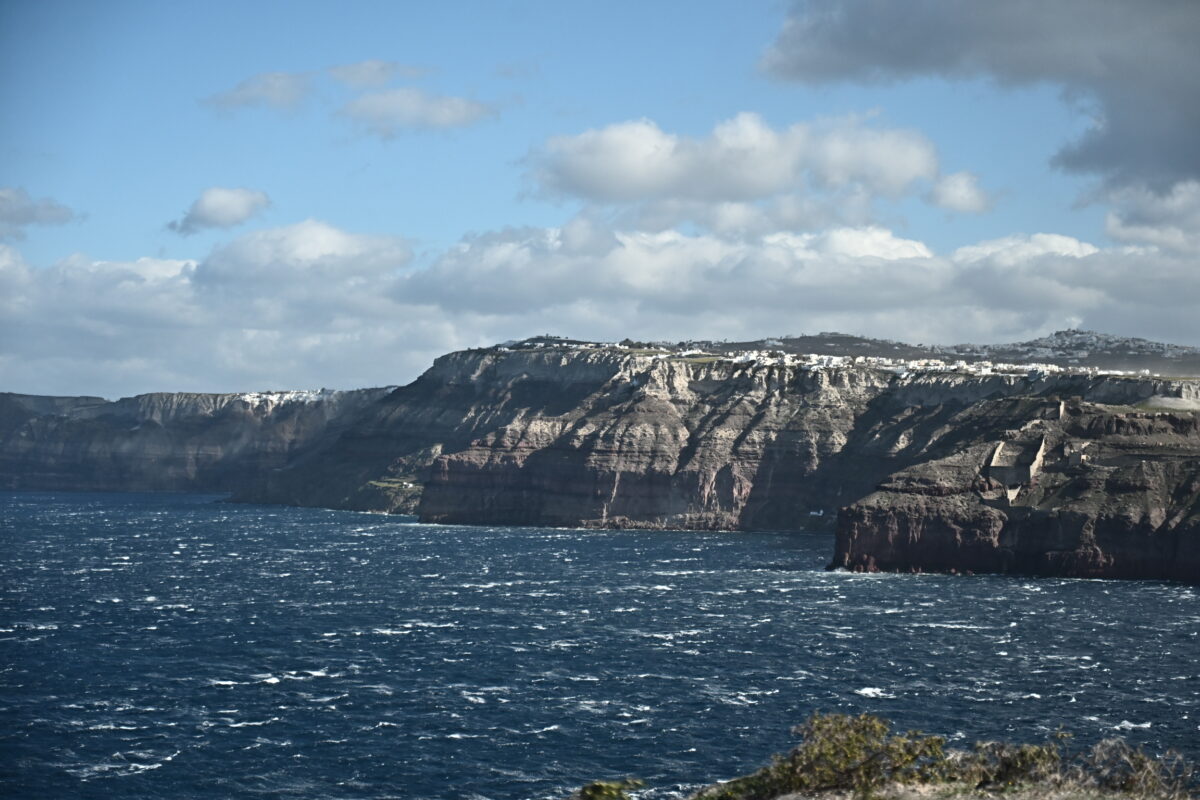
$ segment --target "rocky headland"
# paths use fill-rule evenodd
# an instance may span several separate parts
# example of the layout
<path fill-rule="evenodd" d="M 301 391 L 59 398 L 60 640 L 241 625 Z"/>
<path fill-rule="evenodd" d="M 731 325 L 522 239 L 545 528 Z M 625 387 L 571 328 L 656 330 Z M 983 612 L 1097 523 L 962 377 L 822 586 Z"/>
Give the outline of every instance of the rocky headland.
<path fill-rule="evenodd" d="M 798 356 L 796 340 L 770 340 L 767 350 L 632 343 L 608 345 L 543 338 L 445 355 L 417 380 L 401 389 L 343 393 L 334 401 L 250 403 L 243 396 L 155 395 L 109 403 L 90 398 L 0 397 L 0 479 L 10 488 L 156 489 L 229 489 L 237 500 L 417 514 L 424 522 L 700 529 L 834 529 L 832 566 L 856 570 L 1008 572 L 1074 576 L 1159 578 L 1200 582 L 1200 380 L 1144 374 L 1106 374 L 1086 366 L 992 369 L 990 362 L 938 361 L 919 350 L 896 359 L 878 355 Z"/>
<path fill-rule="evenodd" d="M 0 488 L 12 490 L 229 492 L 289 462 L 323 438 L 334 434 L 361 409 L 391 389 L 366 389 L 354 391 L 278 392 L 235 394 L 153 393 L 112 401 L 97 397 L 53 397 L 0 393 Z"/>

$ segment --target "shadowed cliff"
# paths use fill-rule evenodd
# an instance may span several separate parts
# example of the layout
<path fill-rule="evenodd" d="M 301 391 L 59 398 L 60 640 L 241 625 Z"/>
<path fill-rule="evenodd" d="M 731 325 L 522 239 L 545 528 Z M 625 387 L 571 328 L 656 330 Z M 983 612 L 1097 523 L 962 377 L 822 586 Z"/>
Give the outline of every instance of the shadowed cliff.
<path fill-rule="evenodd" d="M 49 397 L 0 393 L 0 487 L 12 490 L 118 491 L 232 491 L 266 473 L 287 465 L 296 455 L 345 423 L 388 390 L 367 389 L 349 392 L 297 392 L 229 394 L 157 393 L 110 401 L 93 397 Z"/>

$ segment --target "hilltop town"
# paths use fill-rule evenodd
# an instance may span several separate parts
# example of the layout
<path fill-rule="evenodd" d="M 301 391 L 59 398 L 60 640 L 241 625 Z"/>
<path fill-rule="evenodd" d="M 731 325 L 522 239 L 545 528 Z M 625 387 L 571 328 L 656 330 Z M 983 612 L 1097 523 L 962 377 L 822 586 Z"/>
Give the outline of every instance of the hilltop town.
<path fill-rule="evenodd" d="M 538 349 L 590 350 L 619 349 L 659 359 L 682 359 L 692 361 L 721 360 L 738 364 L 793 367 L 803 370 L 850 368 L 876 369 L 902 375 L 917 373 L 951 373 L 978 376 L 1002 374 L 1050 374 L 1164 377 L 1200 374 L 1200 349 L 1085 331 L 1065 330 L 1031 341 L 1011 344 L 934 346 L 915 345 L 830 332 L 741 342 L 715 341 L 643 342 L 627 339 L 617 342 L 577 340 L 548 334 L 501 343 L 494 348 L 503 352 Z"/>

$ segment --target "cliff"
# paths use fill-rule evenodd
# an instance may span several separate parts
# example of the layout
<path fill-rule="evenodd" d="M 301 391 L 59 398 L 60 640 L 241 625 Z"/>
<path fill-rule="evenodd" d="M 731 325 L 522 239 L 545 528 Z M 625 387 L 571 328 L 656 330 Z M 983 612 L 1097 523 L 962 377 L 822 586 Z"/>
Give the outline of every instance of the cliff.
<path fill-rule="evenodd" d="M 259 475 L 286 466 L 297 455 L 332 433 L 389 390 L 368 389 L 349 392 L 289 392 L 238 394 L 161 393 L 141 395 L 112 402 L 93 397 L 49 397 L 0 393 L 0 487 L 12 490 L 129 491 L 232 491 Z"/>
<path fill-rule="evenodd" d="M 1200 480 L 1200 386 L 1195 381 L 1069 374 L 973 375 L 852 368 L 822 369 L 695 355 L 597 347 L 471 350 L 442 357 L 421 379 L 383 398 L 341 434 L 238 494 L 239 499 L 377 510 L 402 510 L 423 483 L 418 510 L 424 522 L 704 529 L 789 529 L 838 526 L 833 565 L 862 570 L 1016 571 L 1051 574 L 1196 579 Z"/>
<path fill-rule="evenodd" d="M 970 409 L 959 424 L 976 433 L 953 452 L 938 447 L 929 459 L 893 474 L 866 498 L 841 509 L 833 566 L 862 570 L 1013 572 L 1084 577 L 1155 578 L 1200 581 L 1200 418 L 1193 412 L 1138 410 L 1076 400 L 1060 402 L 1028 401 L 1020 407 L 1002 408 L 992 401 Z M 1009 427 L 998 431 L 979 417 L 999 418 Z"/>
<path fill-rule="evenodd" d="M 147 395 L 110 403 L 94 398 L 38 398 L 0 394 L 0 485 L 18 489 L 173 489 L 233 491 L 234 500 L 419 514 L 424 522 L 703 529 L 837 528 L 833 566 L 856 570 L 1007 572 L 1200 580 L 1200 381 L 1060 372 L 982 374 L 949 368 L 803 363 L 784 353 L 751 357 L 654 346 L 607 346 L 546 339 L 445 355 L 415 382 L 397 389 L 343 393 L 234 395 Z"/>

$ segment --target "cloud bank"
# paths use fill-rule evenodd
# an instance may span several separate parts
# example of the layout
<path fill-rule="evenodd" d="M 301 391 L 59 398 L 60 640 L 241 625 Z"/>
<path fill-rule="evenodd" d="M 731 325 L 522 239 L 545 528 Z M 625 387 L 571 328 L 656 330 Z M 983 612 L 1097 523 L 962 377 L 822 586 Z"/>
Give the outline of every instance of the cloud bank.
<path fill-rule="evenodd" d="M 806 181 L 832 188 L 860 184 L 873 193 L 895 196 L 905 192 L 917 180 L 935 178 L 939 167 L 934 146 L 922 135 L 914 131 L 873 129 L 849 120 L 823 125 L 796 124 L 778 132 L 755 113 L 743 113 L 717 125 L 708 137 L 696 139 L 664 132 L 650 119 L 625 122 L 571 136 L 555 136 L 531 156 L 531 175 L 543 190 L 603 202 L 630 202 L 649 199 L 716 201 L 740 201 L 758 199 L 803 187 Z"/>
<path fill-rule="evenodd" d="M 1194 279 L 1196 253 L 1138 243 L 1104 248 L 1063 235 L 1018 235 L 980 242 L 945 254 L 879 226 L 833 227 L 821 231 L 743 236 L 620 229 L 582 215 L 559 227 L 507 229 L 469 237 L 422 267 L 414 266 L 409 246 L 402 238 L 351 233 L 315 220 L 242 234 L 200 261 L 145 258 L 117 263 L 76 257 L 46 269 L 30 268 L 13 248 L 0 245 L 0 367 L 10 391 L 117 394 L 148 390 L 200 391 L 381 385 L 408 382 L 444 351 L 549 331 L 601 339 L 753 338 L 833 329 L 914 341 L 1004 341 L 1037 335 L 1073 324 L 1195 344 L 1200 287 Z"/>
<path fill-rule="evenodd" d="M 863 225 L 873 221 L 875 201 L 917 196 L 953 212 L 978 213 L 991 207 L 991 200 L 973 173 L 941 174 L 936 147 L 918 131 L 874 126 L 860 116 L 773 128 L 758 114 L 744 112 L 717 124 L 709 135 L 697 138 L 663 131 L 652 119 L 631 120 L 576 134 L 552 137 L 526 157 L 526 178 L 541 196 L 572 198 L 618 211 L 616 219 L 621 226 L 661 232 L 689 221 L 721 234 L 759 235 L 779 230 L 819 229 L 834 224 Z"/>

